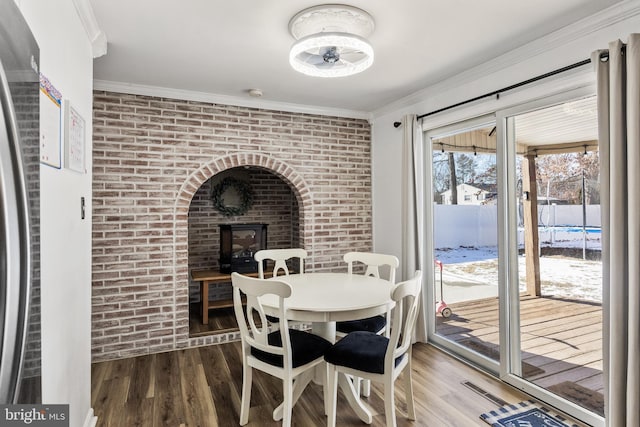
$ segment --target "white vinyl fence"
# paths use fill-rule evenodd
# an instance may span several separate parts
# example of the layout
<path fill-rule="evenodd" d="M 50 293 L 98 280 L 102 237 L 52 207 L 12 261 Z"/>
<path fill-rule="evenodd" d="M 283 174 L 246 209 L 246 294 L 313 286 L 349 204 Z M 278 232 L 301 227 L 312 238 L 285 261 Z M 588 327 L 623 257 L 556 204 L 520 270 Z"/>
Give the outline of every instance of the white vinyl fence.
<path fill-rule="evenodd" d="M 464 246 L 473 247 L 497 245 L 497 206 L 493 205 L 447 205 L 435 204 L 434 209 L 434 240 L 435 248 L 454 248 Z"/>
<path fill-rule="evenodd" d="M 556 226 L 582 227 L 583 223 L 583 209 L 582 205 L 558 205 L 554 204 L 548 205 L 538 205 L 538 220 L 539 226 L 551 227 Z M 600 205 L 586 205 L 586 227 L 601 227 Z"/>
<path fill-rule="evenodd" d="M 497 205 L 448 205 L 434 204 L 434 243 L 436 248 L 476 247 L 497 245 Z M 546 235 L 551 233 L 547 228 L 552 227 L 583 227 L 583 209 L 581 205 L 552 205 L 538 205 L 538 215 L 539 229 L 541 242 L 547 241 Z M 599 205 L 587 205 L 586 210 L 586 227 L 597 228 L 601 226 Z M 574 232 L 566 234 L 570 239 L 582 240 L 582 233 Z M 520 231 L 518 241 L 522 243 L 522 233 Z M 521 215 L 518 220 L 521 224 Z M 599 234 L 595 238 L 599 239 Z"/>

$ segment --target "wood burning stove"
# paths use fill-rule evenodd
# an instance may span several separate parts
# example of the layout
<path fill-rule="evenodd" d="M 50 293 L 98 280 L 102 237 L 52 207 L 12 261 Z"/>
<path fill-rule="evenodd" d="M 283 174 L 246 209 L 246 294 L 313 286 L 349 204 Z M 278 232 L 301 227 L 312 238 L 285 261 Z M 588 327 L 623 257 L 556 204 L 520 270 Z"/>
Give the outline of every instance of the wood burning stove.
<path fill-rule="evenodd" d="M 255 252 L 267 248 L 267 224 L 220 224 L 220 272 L 225 273 L 237 272 L 243 273 L 258 272 L 257 263 L 254 259 Z"/>

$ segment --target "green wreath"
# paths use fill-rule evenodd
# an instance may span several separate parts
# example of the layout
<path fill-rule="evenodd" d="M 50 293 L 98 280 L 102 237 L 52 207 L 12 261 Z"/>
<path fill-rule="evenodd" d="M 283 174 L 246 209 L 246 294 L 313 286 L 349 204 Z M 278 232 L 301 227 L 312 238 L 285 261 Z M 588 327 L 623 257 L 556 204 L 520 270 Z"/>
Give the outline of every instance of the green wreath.
<path fill-rule="evenodd" d="M 252 205 L 253 201 L 253 192 L 251 186 L 246 182 L 238 180 L 232 177 L 227 177 L 212 188 L 212 199 L 214 208 L 220 212 L 225 217 L 237 216 L 245 214 Z M 224 202 L 224 194 L 231 187 L 238 193 L 240 200 L 240 206 L 227 206 Z"/>

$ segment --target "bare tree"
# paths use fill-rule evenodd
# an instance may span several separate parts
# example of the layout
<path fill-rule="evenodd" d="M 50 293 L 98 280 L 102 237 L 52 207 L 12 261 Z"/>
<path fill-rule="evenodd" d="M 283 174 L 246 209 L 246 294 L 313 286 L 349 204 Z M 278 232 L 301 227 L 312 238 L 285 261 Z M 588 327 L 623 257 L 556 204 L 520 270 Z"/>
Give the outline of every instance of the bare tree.
<path fill-rule="evenodd" d="M 586 154 L 580 153 L 565 153 L 542 155 L 536 159 L 537 173 L 537 178 L 540 188 L 541 194 L 546 194 L 549 187 L 549 197 L 553 197 L 573 203 L 580 204 L 582 199 L 582 184 L 583 174 L 588 184 L 586 194 L 587 203 L 599 203 L 597 184 L 599 171 L 598 154 L 596 150 Z"/>
<path fill-rule="evenodd" d="M 456 167 L 454 153 L 452 152 L 448 152 L 450 178 L 451 200 L 451 204 L 456 205 L 458 204 L 457 190 L 457 186 Z"/>
<path fill-rule="evenodd" d="M 447 154 L 440 151 L 433 151 L 433 180 L 434 202 L 438 203 L 442 203 L 441 196 L 443 192 L 450 188 L 450 184 L 449 163 Z"/>

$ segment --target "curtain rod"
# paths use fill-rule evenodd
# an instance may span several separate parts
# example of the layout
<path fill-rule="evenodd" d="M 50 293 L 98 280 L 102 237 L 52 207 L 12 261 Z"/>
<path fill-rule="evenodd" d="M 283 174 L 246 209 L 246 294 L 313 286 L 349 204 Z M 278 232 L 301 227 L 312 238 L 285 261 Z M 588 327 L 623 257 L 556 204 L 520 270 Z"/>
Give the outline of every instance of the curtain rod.
<path fill-rule="evenodd" d="M 423 114 L 417 116 L 417 120 L 451 109 L 485 98 L 495 96 L 499 97 L 500 93 L 508 91 L 561 73 L 583 66 L 590 63 L 591 59 L 589 58 L 567 66 L 542 74 L 526 80 L 476 97 L 445 107 Z M 609 55 L 608 50 L 600 54 L 600 59 L 608 59 Z M 397 121 L 394 123 L 394 127 L 398 128 L 402 123 Z M 627 45 L 623 43 L 622 50 L 624 51 Z"/>

